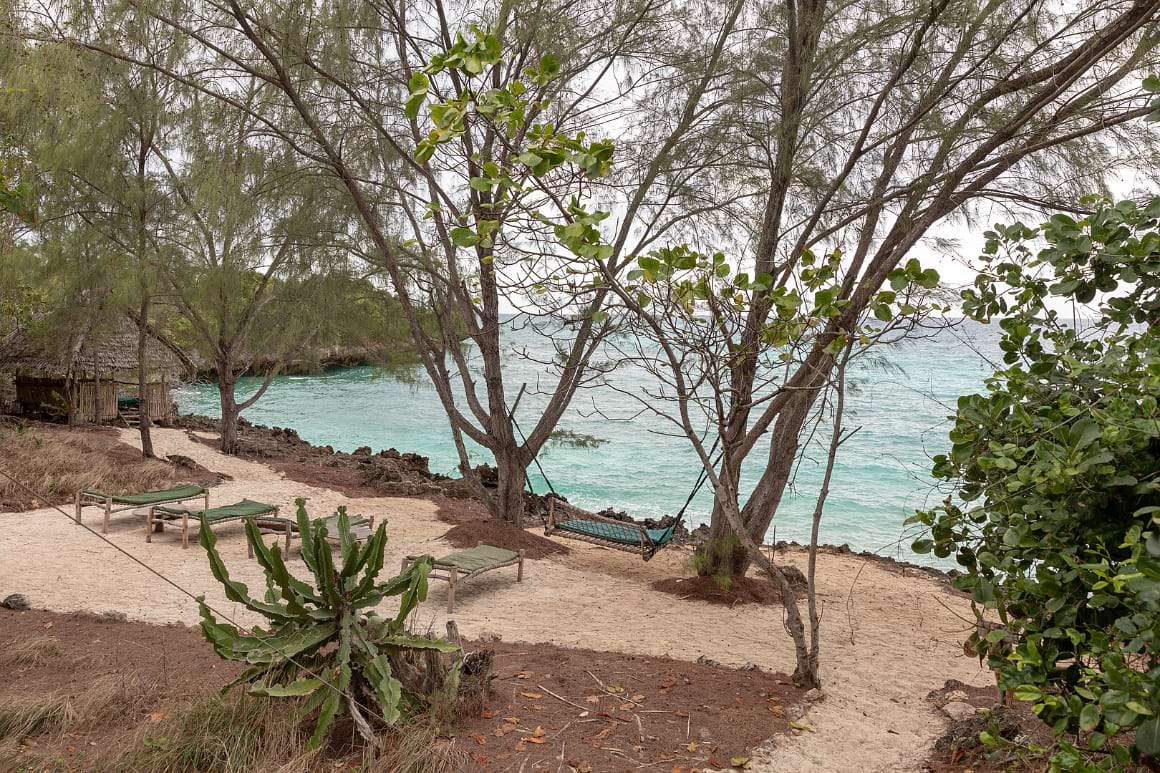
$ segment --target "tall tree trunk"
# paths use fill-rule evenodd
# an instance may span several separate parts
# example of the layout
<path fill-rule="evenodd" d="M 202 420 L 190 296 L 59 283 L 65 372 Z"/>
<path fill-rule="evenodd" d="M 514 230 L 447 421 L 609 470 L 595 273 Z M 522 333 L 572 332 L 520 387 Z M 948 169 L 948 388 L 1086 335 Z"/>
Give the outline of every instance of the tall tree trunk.
<path fill-rule="evenodd" d="M 491 505 L 492 512 L 495 517 L 508 521 L 518 528 L 523 528 L 524 503 L 523 494 L 527 478 L 526 469 L 526 462 L 518 448 L 513 447 L 495 452 L 498 481 Z"/>
<path fill-rule="evenodd" d="M 148 338 L 148 324 L 150 300 L 149 294 L 142 281 L 142 294 L 138 314 L 138 348 L 137 346 L 139 431 L 141 441 L 142 455 L 147 458 L 156 458 L 151 437 L 151 419 L 148 406 L 147 392 L 148 382 L 148 364 L 147 360 Z"/>
<path fill-rule="evenodd" d="M 239 411 L 235 396 L 236 378 L 232 369 L 232 365 L 219 360 L 217 364 L 219 393 L 221 410 L 220 431 L 220 449 L 222 453 L 232 455 L 237 452 L 237 430 Z"/>

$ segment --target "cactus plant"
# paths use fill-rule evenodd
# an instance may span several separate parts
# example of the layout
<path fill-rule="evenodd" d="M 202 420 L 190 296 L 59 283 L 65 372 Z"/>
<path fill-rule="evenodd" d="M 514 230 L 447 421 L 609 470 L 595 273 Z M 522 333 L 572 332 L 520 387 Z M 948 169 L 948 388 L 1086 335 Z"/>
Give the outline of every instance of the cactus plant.
<path fill-rule="evenodd" d="M 224 585 L 226 597 L 267 618 L 268 628 L 253 627 L 248 634 L 216 619 L 203 599 L 199 599 L 202 632 L 220 656 L 250 666 L 225 689 L 247 683 L 251 694 L 273 697 L 303 698 L 302 719 L 318 712 L 310 748 L 318 748 L 338 715 L 348 712 L 360 734 L 373 744 L 375 733 L 372 722 L 394 724 L 407 712 L 423 708 L 426 698 L 406 689 L 391 667 L 394 659 L 401 667 L 420 650 L 434 655 L 458 649 L 450 642 L 410 635 L 405 620 L 426 597 L 432 558 L 424 556 L 399 575 L 385 581 L 376 581 L 384 563 L 385 523 L 362 545 L 352 536 L 345 508 L 339 508 L 337 523 L 340 561 L 332 554 L 325 523 L 308 519 L 304 499 L 297 499 L 297 517 L 302 556 L 315 581 L 312 585 L 292 576 L 278 547 L 266 547 L 255 523 L 246 521 L 246 535 L 265 574 L 267 587 L 264 600 L 254 599 L 244 583 L 233 580 L 216 548 L 216 538 L 203 520 L 199 540 L 207 552 L 213 576 Z M 399 610 L 392 619 L 366 612 L 393 595 L 400 598 Z M 453 688 L 457 673 L 442 681 Z"/>

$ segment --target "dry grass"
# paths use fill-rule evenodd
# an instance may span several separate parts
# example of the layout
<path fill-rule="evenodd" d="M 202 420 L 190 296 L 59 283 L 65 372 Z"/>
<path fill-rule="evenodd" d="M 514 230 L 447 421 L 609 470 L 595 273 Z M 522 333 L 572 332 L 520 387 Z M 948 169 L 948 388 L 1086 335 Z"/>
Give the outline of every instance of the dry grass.
<path fill-rule="evenodd" d="M 18 669 L 41 667 L 62 657 L 64 653 L 57 639 L 43 636 L 34 636 L 9 644 L 0 654 L 0 673 Z"/>
<path fill-rule="evenodd" d="M 95 680 L 83 693 L 73 696 L 63 693 L 27 696 L 9 700 L 0 705 L 0 741 L 15 740 L 36 736 L 69 732 L 81 732 L 143 713 L 156 699 L 160 692 L 159 685 L 133 676 L 116 675 Z"/>
<path fill-rule="evenodd" d="M 231 698 L 215 695 L 199 700 L 181 712 L 159 723 L 142 729 L 111 767 L 118 770 L 164 771 L 176 773 L 187 771 L 214 771 L 218 773 L 247 773 L 252 770 L 267 773 L 310 773 L 321 768 L 320 754 L 304 751 L 306 738 L 297 719 L 297 704 L 292 701 L 257 700 L 244 696 Z"/>
<path fill-rule="evenodd" d="M 78 490 L 93 489 L 118 494 L 164 488 L 183 481 L 174 466 L 160 461 L 143 459 L 139 453 L 110 434 L 87 431 L 70 431 L 66 428 L 37 424 L 0 423 L 0 470 L 12 476 L 38 496 L 0 475 L 0 512 L 21 511 L 70 502 Z"/>
<path fill-rule="evenodd" d="M 380 751 L 375 759 L 365 761 L 364 766 L 368 773 L 457 773 L 471 769 L 471 760 L 465 752 L 457 748 L 450 739 L 441 736 L 435 725 L 424 721 L 420 718 L 417 722 L 390 729 L 381 736 Z"/>

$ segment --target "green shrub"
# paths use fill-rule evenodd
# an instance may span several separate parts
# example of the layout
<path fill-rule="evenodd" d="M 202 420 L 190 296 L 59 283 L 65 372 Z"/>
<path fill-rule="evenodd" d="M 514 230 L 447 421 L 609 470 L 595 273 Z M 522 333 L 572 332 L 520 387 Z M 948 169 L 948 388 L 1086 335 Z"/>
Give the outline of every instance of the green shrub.
<path fill-rule="evenodd" d="M 1033 704 L 1033 711 L 1056 730 L 1061 742 L 1052 762 L 1054 770 L 1120 769 L 1132 761 L 1160 756 L 1160 323 L 1160 197 L 1145 205 L 1100 203 L 1093 214 L 1081 220 L 1058 214 L 1037 230 L 1018 224 L 987 233 L 986 270 L 964 295 L 964 311 L 978 321 L 1001 315 L 1003 367 L 987 380 L 987 393 L 960 397 L 948 454 L 935 456 L 934 475 L 956 489 L 939 507 L 915 515 L 927 531 L 913 549 L 956 558 L 965 570 L 954 585 L 972 594 L 978 616 L 994 614 L 1002 626 L 972 635 L 971 643 L 998 674 L 1000 687 Z M 1056 313 L 1063 300 L 1085 305 L 1099 296 L 1098 319 L 1079 332 Z"/>
<path fill-rule="evenodd" d="M 393 672 L 392 663 L 402 665 L 418 651 L 451 652 L 458 648 L 449 642 L 410 635 L 405 628 L 407 617 L 425 599 L 432 560 L 425 556 L 400 575 L 385 581 L 376 581 L 384 563 L 385 523 L 361 546 L 352 535 L 345 508 L 340 508 L 338 521 L 339 562 L 332 554 L 324 521 L 310 522 L 303 500 L 299 498 L 297 516 L 303 560 L 315 579 L 313 586 L 291 575 L 278 548 L 267 548 L 254 522 L 246 522 L 246 535 L 266 576 L 267 589 L 264 600 L 253 599 L 244 583 L 233 581 L 215 547 L 216 539 L 204 520 L 201 525 L 200 540 L 207 552 L 214 576 L 224 585 L 227 598 L 267 618 L 269 628 L 254 627 L 248 635 L 233 626 L 218 622 L 208 607 L 201 601 L 202 630 L 220 657 L 245 663 L 250 667 L 232 684 L 247 683 L 251 694 L 272 697 L 303 698 L 301 713 L 303 719 L 319 712 L 308 748 L 319 748 L 337 715 L 349 714 L 360 734 L 372 743 L 376 732 L 371 723 L 395 724 L 406 711 L 422 709 L 427 698 L 406 688 Z M 391 619 L 365 611 L 396 595 L 400 600 L 399 612 Z M 457 682 L 457 672 L 444 681 L 449 687 Z"/>

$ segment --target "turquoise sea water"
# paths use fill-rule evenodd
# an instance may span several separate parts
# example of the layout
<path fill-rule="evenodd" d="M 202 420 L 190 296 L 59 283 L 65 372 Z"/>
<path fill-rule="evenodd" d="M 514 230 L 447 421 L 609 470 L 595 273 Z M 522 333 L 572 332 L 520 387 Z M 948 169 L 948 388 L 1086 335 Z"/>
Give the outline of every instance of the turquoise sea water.
<path fill-rule="evenodd" d="M 846 426 L 862 428 L 841 448 L 821 527 L 822 541 L 911 559 L 902 521 L 916 508 L 940 498 L 929 476 L 930 457 L 946 449 L 947 419 L 959 394 L 978 390 L 998 357 L 998 330 L 970 322 L 932 337 L 879 350 L 884 362 L 860 364 L 850 376 L 856 387 L 847 402 Z M 685 502 L 700 466 L 685 438 L 672 436 L 674 428 L 653 415 L 641 414 L 639 404 L 618 390 L 638 391 L 653 384 L 644 372 L 628 367 L 609 376 L 617 388 L 599 387 L 580 391 L 558 428 L 607 440 L 595 449 L 552 444 L 539 461 L 557 491 L 587 509 L 617 508 L 638 517 L 675 513 Z M 321 375 L 278 377 L 260 400 L 243 415 L 254 423 L 295 428 L 306 441 L 349 451 L 364 445 L 376 450 L 391 447 L 429 456 L 432 471 L 456 475 L 456 457 L 445 415 L 429 382 L 421 371 L 403 380 L 377 368 L 358 367 L 329 371 Z M 774 522 L 778 539 L 805 540 L 821 476 L 826 438 L 823 432 L 808 450 Z M 516 417 L 527 431 L 541 401 L 532 388 L 549 377 L 540 363 L 550 359 L 550 349 L 526 329 L 512 334 L 513 349 L 505 354 L 505 376 L 513 401 L 522 383 L 530 384 Z M 213 384 L 194 384 L 177 391 L 181 412 L 219 416 L 216 388 Z M 708 521 L 712 493 L 704 489 L 691 505 L 686 519 L 693 525 Z M 537 492 L 547 490 L 543 476 L 533 466 L 531 482 Z M 238 394 L 247 395 L 256 384 L 243 380 Z M 485 450 L 473 451 L 480 462 L 488 459 Z"/>

